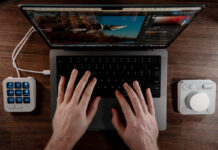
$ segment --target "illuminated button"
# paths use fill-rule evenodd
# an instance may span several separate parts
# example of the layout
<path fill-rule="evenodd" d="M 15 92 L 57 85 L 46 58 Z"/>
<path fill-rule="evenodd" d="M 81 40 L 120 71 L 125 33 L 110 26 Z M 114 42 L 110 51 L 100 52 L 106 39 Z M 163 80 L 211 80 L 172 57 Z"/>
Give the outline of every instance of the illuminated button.
<path fill-rule="evenodd" d="M 23 88 L 29 88 L 29 83 L 27 82 L 23 82 Z"/>
<path fill-rule="evenodd" d="M 15 95 L 18 96 L 22 96 L 22 91 L 20 90 L 15 90 Z"/>
<path fill-rule="evenodd" d="M 14 91 L 12 90 L 7 90 L 7 95 L 10 96 L 14 96 Z"/>
<path fill-rule="evenodd" d="M 24 103 L 30 103 L 30 97 L 24 97 L 23 99 Z"/>
<path fill-rule="evenodd" d="M 15 88 L 21 88 L 21 82 L 15 82 Z"/>
<path fill-rule="evenodd" d="M 13 88 L 13 82 L 8 82 L 7 84 L 7 88 Z"/>
<path fill-rule="evenodd" d="M 16 103 L 22 103 L 22 97 L 16 97 Z"/>
<path fill-rule="evenodd" d="M 14 97 L 8 97 L 8 103 L 11 103 L 9 104 L 14 103 Z"/>
<path fill-rule="evenodd" d="M 30 91 L 28 90 L 23 90 L 23 95 L 25 96 L 29 96 L 30 95 Z"/>

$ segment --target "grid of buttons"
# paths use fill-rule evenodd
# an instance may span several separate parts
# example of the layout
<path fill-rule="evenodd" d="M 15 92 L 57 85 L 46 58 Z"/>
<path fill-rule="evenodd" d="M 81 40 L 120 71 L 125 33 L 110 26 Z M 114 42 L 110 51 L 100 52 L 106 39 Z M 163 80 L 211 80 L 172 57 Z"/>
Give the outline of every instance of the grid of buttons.
<path fill-rule="evenodd" d="M 19 104 L 24 103 L 30 103 L 30 89 L 29 91 L 30 86 L 29 82 L 8 82 L 6 83 L 7 91 L 7 100 L 8 104 L 12 104 L 15 103 Z"/>

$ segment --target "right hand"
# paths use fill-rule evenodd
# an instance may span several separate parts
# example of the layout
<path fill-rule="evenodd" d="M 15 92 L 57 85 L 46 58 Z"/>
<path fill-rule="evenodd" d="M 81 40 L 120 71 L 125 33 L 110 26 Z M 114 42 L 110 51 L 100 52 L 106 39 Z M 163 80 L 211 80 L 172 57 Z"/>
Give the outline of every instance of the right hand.
<path fill-rule="evenodd" d="M 117 90 L 115 92 L 116 97 L 118 101 L 121 106 L 126 122 L 126 125 L 123 124 L 119 118 L 119 117 L 118 113 L 116 109 L 112 108 L 112 122 L 114 126 L 118 133 L 131 150 L 158 150 L 157 142 L 158 134 L 158 129 L 155 117 L 155 113 L 152 96 L 150 90 L 151 89 L 146 89 L 146 103 L 138 82 L 134 80 L 133 84 L 134 90 L 126 83 L 123 85 L 130 99 L 131 103 L 133 107 L 133 112 L 130 106 L 122 94 Z"/>

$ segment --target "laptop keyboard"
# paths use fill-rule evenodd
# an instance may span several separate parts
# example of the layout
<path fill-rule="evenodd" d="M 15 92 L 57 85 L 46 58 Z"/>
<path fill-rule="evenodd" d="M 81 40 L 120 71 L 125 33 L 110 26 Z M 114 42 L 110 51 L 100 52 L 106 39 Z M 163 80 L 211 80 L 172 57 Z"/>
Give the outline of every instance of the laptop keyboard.
<path fill-rule="evenodd" d="M 61 76 L 65 76 L 66 80 L 66 84 L 68 82 L 72 69 L 76 68 L 79 70 L 77 80 L 79 80 L 87 69 L 90 71 L 92 76 L 97 78 L 97 83 L 93 95 L 98 95 L 104 97 L 114 97 L 114 91 L 117 89 L 124 93 L 125 97 L 127 95 L 123 88 L 123 83 L 126 82 L 131 85 L 134 80 L 138 80 L 141 87 L 143 92 L 144 92 L 146 88 L 151 88 L 151 90 L 153 97 L 160 97 L 160 92 L 161 60 L 161 56 L 57 56 L 57 82 L 58 84 Z"/>

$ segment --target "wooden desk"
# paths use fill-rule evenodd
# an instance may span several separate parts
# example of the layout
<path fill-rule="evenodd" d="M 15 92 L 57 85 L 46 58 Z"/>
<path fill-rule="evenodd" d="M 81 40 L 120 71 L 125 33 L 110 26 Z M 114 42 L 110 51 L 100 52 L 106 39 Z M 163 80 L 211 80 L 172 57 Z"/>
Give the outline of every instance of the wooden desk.
<path fill-rule="evenodd" d="M 201 4 L 206 4 L 206 8 L 182 34 L 177 39 L 168 49 L 169 54 L 168 75 L 168 92 L 167 131 L 160 132 L 159 141 L 160 148 L 164 150 L 182 150 L 187 149 L 210 150 L 218 150 L 218 111 L 215 114 L 206 116 L 183 116 L 175 111 L 175 105 L 177 100 L 176 95 L 176 90 L 175 86 L 178 81 L 182 79 L 205 79 L 209 78 L 218 83 L 218 1 L 212 1 L 206 0 Z M 0 86 L 0 150 L 15 149 L 43 149 L 51 135 L 50 112 L 50 88 L 49 77 L 30 73 L 22 73 L 22 76 L 33 76 L 37 81 L 37 108 L 35 112 L 31 113 L 23 113 L 13 114 L 5 112 L 3 108 L 2 91 L 2 87 Z M 11 0 L 0 2 L 0 81 L 9 76 L 16 76 L 16 73 L 11 63 L 11 52 L 30 27 L 30 24 L 18 9 L 17 5 L 20 3 L 54 3 L 52 0 L 38 0 L 37 2 L 32 0 L 17 1 Z M 49 48 L 38 34 L 34 34 L 21 53 L 17 62 L 20 67 L 29 68 L 33 70 L 49 69 Z M 87 132 L 75 147 L 76 150 L 93 150 L 100 149 L 104 150 L 119 149 L 127 149 L 115 132 Z M 142 0 L 138 0 L 137 3 L 171 3 L 169 4 L 178 3 L 197 3 L 197 1 L 184 0 L 182 1 L 169 0 L 169 1 L 158 0 L 146 2 Z M 135 3 L 135 0 L 131 0 L 119 1 L 115 0 L 107 1 L 105 0 L 100 3 Z M 65 1 L 55 1 L 55 3 L 79 3 L 83 1 L 80 0 L 63 2 Z M 101 1 L 84 0 L 83 3 L 92 3 Z M 218 102 L 216 108 L 218 109 Z"/>

